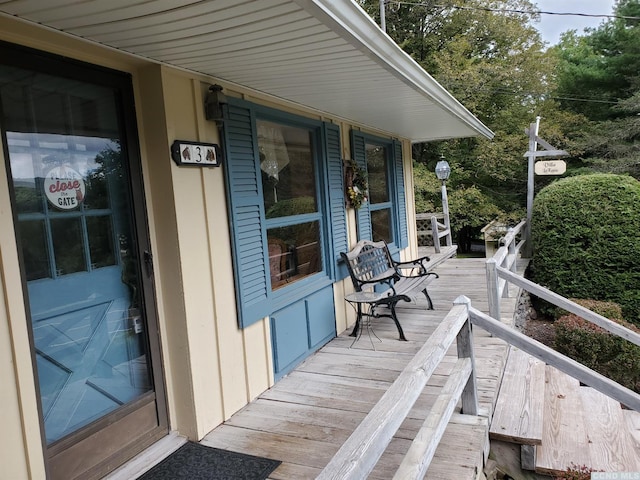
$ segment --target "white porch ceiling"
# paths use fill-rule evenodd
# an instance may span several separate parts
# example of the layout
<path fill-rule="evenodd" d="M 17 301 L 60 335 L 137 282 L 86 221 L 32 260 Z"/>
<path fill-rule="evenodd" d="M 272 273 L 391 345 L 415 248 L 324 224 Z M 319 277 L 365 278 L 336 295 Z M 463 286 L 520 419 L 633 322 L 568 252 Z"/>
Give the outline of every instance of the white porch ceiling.
<path fill-rule="evenodd" d="M 351 0 L 0 0 L 0 12 L 43 25 L 150 60 L 209 75 L 395 135 L 410 139 L 414 142 L 481 135 L 491 138 L 494 134 L 405 53 Z"/>

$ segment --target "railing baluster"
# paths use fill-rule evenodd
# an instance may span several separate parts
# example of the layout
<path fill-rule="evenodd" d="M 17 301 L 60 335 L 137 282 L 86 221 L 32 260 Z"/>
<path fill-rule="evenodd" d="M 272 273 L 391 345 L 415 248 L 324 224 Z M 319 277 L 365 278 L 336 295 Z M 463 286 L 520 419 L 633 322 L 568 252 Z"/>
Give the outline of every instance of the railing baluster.
<path fill-rule="evenodd" d="M 469 298 L 465 296 L 460 296 L 454 301 L 454 305 L 465 305 L 467 313 L 467 319 L 457 335 L 457 352 L 459 358 L 469 358 L 471 363 L 471 373 L 462 394 L 462 413 L 472 415 L 478 415 L 479 406 L 478 408 L 477 386 L 473 340 L 471 322 L 468 315 L 471 306 L 471 302 Z"/>
<path fill-rule="evenodd" d="M 501 302 L 499 284 L 499 278 L 497 272 L 497 264 L 496 259 L 492 258 L 486 261 L 486 273 L 489 308 L 489 313 L 494 319 L 500 320 Z"/>

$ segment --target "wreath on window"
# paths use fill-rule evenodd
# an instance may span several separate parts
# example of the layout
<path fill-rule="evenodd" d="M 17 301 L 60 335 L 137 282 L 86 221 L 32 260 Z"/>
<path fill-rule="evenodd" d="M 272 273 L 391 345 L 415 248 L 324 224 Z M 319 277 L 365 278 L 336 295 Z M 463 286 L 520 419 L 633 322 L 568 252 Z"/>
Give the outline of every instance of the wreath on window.
<path fill-rule="evenodd" d="M 365 170 L 357 165 L 355 161 L 351 160 L 348 161 L 346 178 L 347 194 L 350 203 L 355 209 L 359 209 L 364 202 L 368 200 L 368 183 L 367 174 Z"/>

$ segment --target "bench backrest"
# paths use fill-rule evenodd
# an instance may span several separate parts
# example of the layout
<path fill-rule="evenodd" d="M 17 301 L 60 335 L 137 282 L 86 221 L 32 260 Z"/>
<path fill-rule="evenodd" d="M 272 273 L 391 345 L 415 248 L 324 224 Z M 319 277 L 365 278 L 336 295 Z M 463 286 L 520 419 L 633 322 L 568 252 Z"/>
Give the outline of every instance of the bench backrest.
<path fill-rule="evenodd" d="M 387 245 L 384 241 L 374 242 L 367 240 L 360 240 L 350 252 L 346 253 L 342 252 L 341 255 L 347 266 L 356 291 L 361 291 L 363 285 L 370 282 L 372 283 L 379 279 L 387 279 L 397 274 L 396 270 L 390 256 Z"/>

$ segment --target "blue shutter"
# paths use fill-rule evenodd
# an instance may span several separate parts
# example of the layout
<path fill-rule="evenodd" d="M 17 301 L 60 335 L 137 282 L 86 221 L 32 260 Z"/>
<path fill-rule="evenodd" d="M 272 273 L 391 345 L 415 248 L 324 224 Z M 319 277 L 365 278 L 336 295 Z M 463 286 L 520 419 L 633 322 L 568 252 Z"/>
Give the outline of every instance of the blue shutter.
<path fill-rule="evenodd" d="M 369 201 L 365 201 L 362 205 L 356 212 L 357 230 L 358 240 L 372 240 L 372 233 Z M 359 132 L 351 129 L 351 149 L 352 157 L 356 164 L 366 172 L 367 171 L 366 158 L 366 144 L 365 137 Z"/>
<path fill-rule="evenodd" d="M 228 118 L 224 125 L 225 159 L 223 166 L 226 172 L 229 211 L 238 316 L 240 329 L 246 327 L 270 314 L 270 310 L 266 239 L 262 229 L 264 220 L 261 177 L 257 162 L 256 144 L 252 129 L 252 112 L 250 108 L 229 104 L 228 109 Z"/>
<path fill-rule="evenodd" d="M 396 190 L 397 215 L 398 221 L 398 245 L 400 249 L 408 247 L 408 232 L 407 215 L 404 178 L 403 169 L 402 143 L 394 140 L 393 145 L 394 167 Z"/>
<path fill-rule="evenodd" d="M 344 168 L 341 156 L 340 129 L 336 124 L 324 123 L 324 139 L 327 162 L 329 197 L 330 213 L 330 227 L 332 243 L 332 260 L 331 264 L 332 276 L 336 281 L 348 277 L 348 271 L 340 256 L 340 252 L 345 252 L 349 250 L 347 230 L 344 188 Z"/>

